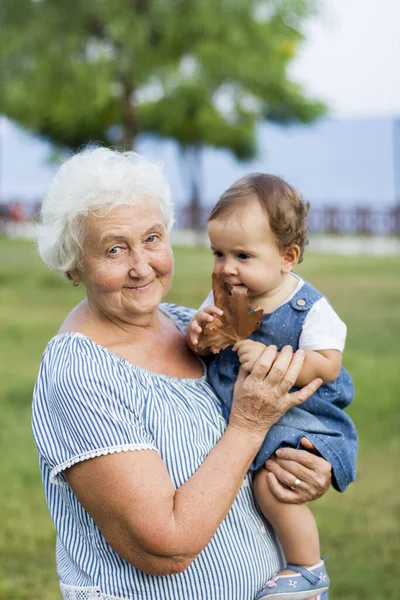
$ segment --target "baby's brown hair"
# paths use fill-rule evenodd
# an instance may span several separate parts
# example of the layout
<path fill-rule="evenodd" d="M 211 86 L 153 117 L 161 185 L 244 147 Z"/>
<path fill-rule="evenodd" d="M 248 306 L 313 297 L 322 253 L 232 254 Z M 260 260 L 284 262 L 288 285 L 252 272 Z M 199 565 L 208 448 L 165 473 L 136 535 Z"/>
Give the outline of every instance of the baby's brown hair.
<path fill-rule="evenodd" d="M 279 250 L 283 252 L 288 248 L 294 245 L 298 245 L 300 249 L 299 263 L 303 258 L 304 248 L 308 243 L 306 219 L 309 208 L 309 202 L 305 202 L 300 193 L 281 178 L 274 175 L 259 173 L 252 173 L 238 180 L 224 192 L 210 214 L 208 222 L 231 213 L 246 199 L 253 195 L 257 198 L 268 218 L 270 227 L 273 234 Z"/>

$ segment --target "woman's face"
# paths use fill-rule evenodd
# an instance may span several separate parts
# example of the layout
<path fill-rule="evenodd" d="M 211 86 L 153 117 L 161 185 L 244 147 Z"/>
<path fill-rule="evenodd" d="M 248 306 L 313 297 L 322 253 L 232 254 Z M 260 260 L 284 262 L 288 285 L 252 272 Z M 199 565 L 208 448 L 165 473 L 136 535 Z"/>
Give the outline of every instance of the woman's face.
<path fill-rule="evenodd" d="M 129 322 L 137 316 L 153 312 L 167 293 L 171 285 L 173 272 L 173 256 L 165 223 L 160 209 L 156 202 L 151 199 L 133 206 L 118 206 L 105 216 L 93 214 L 85 218 L 85 236 L 83 250 L 82 266 L 70 274 L 85 285 L 90 305 L 105 316 Z"/>

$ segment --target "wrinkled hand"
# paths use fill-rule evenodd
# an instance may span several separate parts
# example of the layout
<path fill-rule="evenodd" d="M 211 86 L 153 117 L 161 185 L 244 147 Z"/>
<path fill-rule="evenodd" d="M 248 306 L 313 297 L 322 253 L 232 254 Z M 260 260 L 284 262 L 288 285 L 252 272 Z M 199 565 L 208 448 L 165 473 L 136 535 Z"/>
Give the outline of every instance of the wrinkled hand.
<path fill-rule="evenodd" d="M 264 437 L 272 425 L 289 409 L 307 400 L 318 388 L 322 384 L 322 379 L 316 379 L 306 386 L 295 393 L 289 394 L 289 391 L 293 386 L 303 365 L 304 357 L 304 352 L 300 350 L 294 353 L 290 346 L 285 346 L 278 355 L 276 346 L 267 346 L 254 365 L 250 374 L 241 367 L 235 386 L 229 424 L 250 433 Z"/>
<path fill-rule="evenodd" d="M 197 312 L 189 324 L 187 328 L 187 339 L 192 348 L 195 349 L 199 342 L 199 338 L 201 335 L 206 324 L 210 323 L 214 320 L 214 316 L 223 316 L 223 311 L 215 306 L 208 306 Z"/>
<path fill-rule="evenodd" d="M 266 462 L 265 467 L 268 472 L 267 478 L 270 489 L 279 501 L 289 503 L 300 504 L 314 500 L 322 496 L 330 488 L 332 469 L 330 463 L 320 456 L 313 445 L 307 438 L 303 437 L 301 441 L 302 446 L 308 450 L 285 448 L 281 448 Z M 296 486 L 296 480 L 301 481 Z"/>
<path fill-rule="evenodd" d="M 264 351 L 266 347 L 265 344 L 248 339 L 247 339 L 236 342 L 233 347 L 232 350 L 237 352 L 239 360 L 242 366 L 246 371 L 251 372 L 256 362 Z"/>

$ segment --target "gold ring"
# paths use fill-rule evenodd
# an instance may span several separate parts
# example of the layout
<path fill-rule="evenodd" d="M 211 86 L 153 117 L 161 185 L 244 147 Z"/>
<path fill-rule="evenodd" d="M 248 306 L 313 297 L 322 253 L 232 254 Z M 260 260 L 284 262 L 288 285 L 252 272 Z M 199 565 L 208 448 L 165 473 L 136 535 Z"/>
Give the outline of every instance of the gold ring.
<path fill-rule="evenodd" d="M 292 490 L 294 490 L 303 482 L 300 479 L 296 478 L 292 486 L 291 487 Z"/>

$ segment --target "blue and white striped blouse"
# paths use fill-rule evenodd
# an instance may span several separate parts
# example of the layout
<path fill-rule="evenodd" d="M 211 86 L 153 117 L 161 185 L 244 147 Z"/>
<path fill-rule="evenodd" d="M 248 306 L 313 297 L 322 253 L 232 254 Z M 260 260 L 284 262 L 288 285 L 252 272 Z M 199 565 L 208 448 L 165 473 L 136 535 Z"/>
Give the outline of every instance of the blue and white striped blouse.
<path fill-rule="evenodd" d="M 125 561 L 109 546 L 93 520 L 77 500 L 64 475 L 66 469 L 77 462 L 113 452 L 151 450 L 158 452 L 166 464 L 170 477 L 177 488 L 191 477 L 223 434 L 226 424 L 221 413 L 219 402 L 204 376 L 197 379 L 180 379 L 162 375 L 139 368 L 79 333 L 65 333 L 52 338 L 44 353 L 33 397 L 33 431 L 38 450 L 46 501 L 57 531 L 56 561 L 63 597 L 67 600 L 160 600 L 164 599 L 207 600 L 252 600 L 268 578 L 279 570 L 282 561 L 277 541 L 255 506 L 249 475 L 245 478 L 233 506 L 208 545 L 184 572 L 167 576 L 152 576 L 141 572 Z M 194 311 L 165 303 L 161 308 L 183 333 Z"/>

